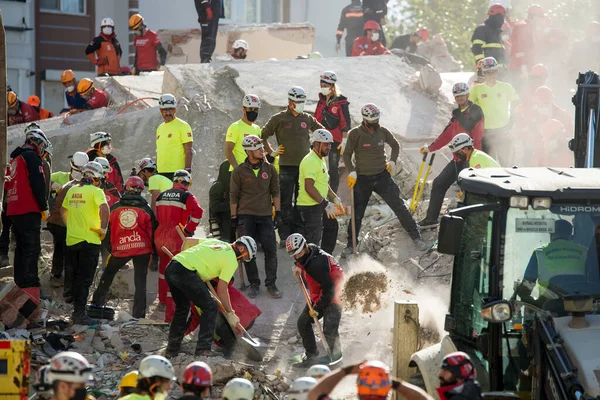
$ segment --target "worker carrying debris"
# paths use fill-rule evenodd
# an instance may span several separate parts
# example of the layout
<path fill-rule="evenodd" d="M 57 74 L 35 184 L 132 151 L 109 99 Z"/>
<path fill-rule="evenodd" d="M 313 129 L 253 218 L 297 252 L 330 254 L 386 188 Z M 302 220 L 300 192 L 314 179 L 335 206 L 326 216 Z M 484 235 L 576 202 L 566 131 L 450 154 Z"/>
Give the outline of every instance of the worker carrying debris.
<path fill-rule="evenodd" d="M 177 400 L 196 400 L 210 397 L 211 390 L 213 383 L 213 374 L 209 365 L 203 362 L 195 361 L 186 366 L 183 372 L 183 378 L 179 383 L 183 395 Z M 235 400 L 240 400 L 236 396 Z"/>
<path fill-rule="evenodd" d="M 109 162 L 110 171 L 108 173 L 106 180 L 114 185 L 119 193 L 123 193 L 123 177 L 120 166 L 116 157 L 111 154 L 113 150 L 112 145 L 112 137 L 110 133 L 104 132 L 97 132 L 90 134 L 90 149 L 88 149 L 86 153 L 90 161 L 95 161 L 96 157 L 101 157 L 106 158 Z"/>
<path fill-rule="evenodd" d="M 86 101 L 77 90 L 78 83 L 74 72 L 70 69 L 64 71 L 61 75 L 61 82 L 65 89 L 65 98 L 68 106 L 70 111 L 74 112 L 78 110 L 84 110 L 86 105 Z"/>
<path fill-rule="evenodd" d="M 221 163 L 219 168 L 219 172 L 216 180 L 211 185 L 209 192 L 209 232 L 213 237 L 227 242 L 231 242 L 235 241 L 235 231 L 232 236 L 231 222 L 230 199 L 229 201 L 230 191 L 230 162 L 226 160 Z"/>
<path fill-rule="evenodd" d="M 150 158 L 144 158 L 138 162 L 137 166 L 133 168 L 132 175 L 140 177 L 148 188 L 148 190 L 151 196 L 151 208 L 154 213 L 156 213 L 156 201 L 160 193 L 170 189 L 173 187 L 173 181 L 162 175 L 158 174 L 156 163 Z"/>
<path fill-rule="evenodd" d="M 218 307 L 207 286 L 209 280 L 218 279 L 216 290 L 218 297 L 224 308 L 223 312 L 232 329 L 236 330 L 240 320 L 233 310 L 229 296 L 228 286 L 238 266 L 238 260 L 249 261 L 256 256 L 257 247 L 253 238 L 246 236 L 242 236 L 234 243 L 230 244 L 214 239 L 207 239 L 175 256 L 166 268 L 165 275 L 176 309 L 170 328 L 166 353 L 168 358 L 177 356 L 188 325 L 188 315 L 191 303 L 202 310 L 195 356 L 206 357 L 212 356 L 211 345 L 215 331 Z"/>
<path fill-rule="evenodd" d="M 469 356 L 465 352 L 458 351 L 446 355 L 443 360 L 438 375 L 441 386 L 435 390 L 441 400 L 483 400 L 481 388 L 477 380 L 477 372 Z"/>
<path fill-rule="evenodd" d="M 97 76 L 110 75 L 120 75 L 121 70 L 120 65 L 120 61 L 122 54 L 121 46 L 116 37 L 114 26 L 114 21 L 110 18 L 105 18 L 101 20 L 100 28 L 101 30 L 99 35 L 95 37 L 85 50 L 85 54 L 92 63 L 97 66 Z"/>
<path fill-rule="evenodd" d="M 438 151 L 452 141 L 452 139 L 461 133 L 467 133 L 473 140 L 473 146 L 478 150 L 482 149 L 481 144 L 484 133 L 484 114 L 480 107 L 469 100 L 469 85 L 463 82 L 459 82 L 454 85 L 452 90 L 455 101 L 458 107 L 453 110 L 451 119 L 447 126 L 439 136 L 432 144 L 423 146 L 420 150 L 421 154 Z M 429 205 L 425 219 L 421 220 L 418 224 L 423 228 L 437 225 L 440 212 L 445 194 L 452 184 L 456 182 L 458 175 L 469 163 L 465 160 L 461 160 L 457 153 L 452 159 L 433 181 Z"/>
<path fill-rule="evenodd" d="M 39 113 L 29 104 L 18 99 L 18 97 L 16 93 L 12 91 L 7 91 L 7 104 L 8 122 L 8 126 L 10 126 L 28 122 L 32 122 L 40 120 Z"/>
<path fill-rule="evenodd" d="M 82 78 L 77 85 L 77 91 L 81 97 L 85 100 L 85 104 L 82 109 L 88 110 L 92 110 L 108 106 L 108 99 L 104 91 L 95 88 L 94 82 L 88 78 Z"/>
<path fill-rule="evenodd" d="M 92 304 L 100 307 L 104 305 L 108 291 L 117 272 L 131 260 L 133 259 L 135 292 L 132 314 L 133 318 L 144 318 L 146 309 L 146 284 L 148 267 L 151 261 L 154 243 L 154 232 L 157 226 L 156 219 L 148 203 L 141 195 L 144 188 L 144 184 L 140 177 L 131 177 L 126 181 L 124 194 L 120 201 L 111 207 L 107 237 L 109 238 L 110 252 L 110 257 L 100 279 L 100 283 L 93 296 Z"/>
<path fill-rule="evenodd" d="M 391 132 L 380 124 L 381 113 L 379 107 L 370 103 L 363 106 L 361 112 L 363 120 L 360 126 L 354 128 L 349 132 L 348 139 L 343 156 L 345 165 L 348 170 L 348 187 L 354 191 L 356 236 L 358 236 L 365 211 L 373 191 L 381 196 L 384 201 L 389 205 L 419 250 L 424 251 L 428 248 L 427 244 L 423 241 L 419 228 L 400 195 L 400 190 L 392 178 L 401 146 Z M 346 257 L 352 253 L 352 228 L 350 223 L 348 227 L 348 244 L 341 255 Z M 385 149 L 386 142 L 391 148 L 391 157 L 387 159 Z M 353 163 L 353 154 L 356 158 Z"/>
<path fill-rule="evenodd" d="M 157 355 L 150 355 L 141 360 L 138 371 L 138 379 L 135 392 L 120 399 L 126 400 L 165 399 L 169 397 L 169 391 L 176 380 L 175 372 L 171 362 L 164 357 Z"/>
<path fill-rule="evenodd" d="M 349 57 L 352 55 L 352 51 L 355 39 L 363 34 L 364 19 L 364 15 L 362 7 L 361 0 L 351 0 L 352 3 L 342 9 L 339 22 L 336 33 L 336 52 L 339 54 L 341 50 L 341 40 L 345 30 L 346 31 L 345 42 L 345 46 L 346 56 Z"/>
<path fill-rule="evenodd" d="M 163 46 L 156 32 L 147 28 L 145 24 L 144 19 L 140 14 L 133 14 L 129 20 L 129 28 L 134 34 L 134 39 L 133 44 L 136 49 L 133 66 L 135 75 L 139 75 L 142 72 L 158 71 L 159 66 L 165 66 L 167 55 L 167 51 Z M 156 58 L 158 53 L 159 60 Z"/>
<path fill-rule="evenodd" d="M 258 125 L 254 123 L 258 117 L 261 105 L 260 97 L 252 94 L 246 94 L 242 101 L 242 118 L 230 125 L 227 131 L 225 141 L 225 155 L 230 164 L 229 171 L 233 171 L 235 167 L 245 162 L 247 155 L 242 143 L 245 138 L 250 135 L 261 137 L 261 129 Z"/>
<path fill-rule="evenodd" d="M 191 173 L 192 160 L 193 156 L 193 136 L 191 126 L 186 122 L 176 117 L 176 100 L 173 95 L 168 93 L 160 96 L 159 101 L 160 112 L 164 122 L 160 124 L 156 131 L 156 151 L 157 155 L 156 160 L 157 167 L 160 174 L 172 180 L 175 172 L 184 169 Z"/>
<path fill-rule="evenodd" d="M 318 245 L 310 243 L 300 234 L 294 232 L 286 241 L 286 249 L 288 253 L 295 261 L 292 273 L 300 275 L 307 285 L 312 306 L 312 314 L 308 304 L 298 318 L 297 325 L 305 351 L 302 362 L 296 366 L 306 367 L 325 362 L 326 364 L 342 358 L 341 346 L 339 336 L 339 326 L 342 314 L 341 296 L 343 287 L 344 273 L 334 257 L 322 250 Z M 319 358 L 319 354 L 312 326 L 314 315 L 319 319 L 323 317 L 323 332 L 332 355 L 331 359 L 327 356 Z"/>
<path fill-rule="evenodd" d="M 274 228 L 278 229 L 283 223 L 281 212 L 279 178 L 274 166 L 265 159 L 262 140 L 257 136 L 248 134 L 243 140 L 242 145 L 247 155 L 246 160 L 235 168 L 231 174 L 230 193 L 231 229 L 236 230 L 238 236 L 249 236 L 260 242 L 263 247 L 266 278 L 265 283 L 269 296 L 273 298 L 281 298 L 281 294 L 276 285 L 277 273 L 277 246 Z M 258 295 L 260 288 L 260 280 L 255 259 L 250 259 L 245 265 L 250 285 L 248 297 L 254 298 Z M 275 210 L 275 219 L 272 218 L 272 209 L 273 205 Z"/>
<path fill-rule="evenodd" d="M 366 22 L 363 28 L 364 34 L 361 36 L 355 39 L 353 46 L 352 55 L 353 57 L 362 56 L 385 55 L 391 55 L 392 53 L 382 44 L 380 35 L 381 29 L 380 25 L 376 22 L 371 20 Z"/>
<path fill-rule="evenodd" d="M 494 4 L 488 8 L 488 17 L 483 24 L 477 26 L 471 38 L 472 42 L 471 50 L 474 56 L 474 64 L 483 58 L 492 57 L 496 60 L 502 70 L 506 69 L 507 59 L 501 34 L 506 15 L 506 9 L 500 4 Z"/>

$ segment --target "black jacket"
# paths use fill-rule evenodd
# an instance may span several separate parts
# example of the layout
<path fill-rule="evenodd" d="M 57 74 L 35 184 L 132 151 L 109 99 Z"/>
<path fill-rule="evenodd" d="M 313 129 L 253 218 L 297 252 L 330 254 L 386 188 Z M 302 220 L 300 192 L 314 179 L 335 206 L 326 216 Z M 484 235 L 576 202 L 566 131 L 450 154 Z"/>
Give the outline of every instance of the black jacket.
<path fill-rule="evenodd" d="M 410 53 L 417 53 L 417 43 L 410 43 L 410 38 L 413 34 L 412 32 L 411 34 L 407 34 L 396 37 L 392 43 L 391 49 L 400 49 L 406 51 Z"/>
<path fill-rule="evenodd" d="M 310 277 L 321 286 L 321 297 L 318 302 L 313 307 L 322 316 L 324 308 L 332 302 L 335 296 L 335 283 L 330 275 L 330 268 L 329 259 L 330 255 L 326 253 L 317 246 L 313 244 L 308 244 L 309 250 L 307 254 L 297 261 Z"/>
<path fill-rule="evenodd" d="M 336 34 L 337 43 L 340 43 L 345 29 L 347 31 L 346 40 L 346 44 L 349 44 L 351 49 L 356 38 L 363 35 L 364 19 L 364 14 L 360 0 L 352 0 L 352 3 L 342 9 L 339 23 Z"/>
<path fill-rule="evenodd" d="M 501 37 L 502 30 L 501 27 L 504 20 L 500 14 L 495 15 L 490 17 L 482 24 L 476 28 L 472 36 L 472 47 L 471 49 L 474 56 L 475 65 L 481 59 L 488 57 L 494 57 L 500 66 L 506 66 L 507 62 L 503 41 Z"/>
<path fill-rule="evenodd" d="M 209 8 L 212 10 L 213 16 L 214 19 L 225 18 L 223 0 L 194 0 L 195 6 L 198 16 L 198 22 L 201 24 L 205 23 L 207 16 L 206 9 Z"/>
<path fill-rule="evenodd" d="M 373 20 L 380 23 L 381 18 L 387 15 L 388 10 L 387 8 L 387 4 L 389 0 L 363 0 L 364 21 Z"/>
<path fill-rule="evenodd" d="M 446 398 L 454 400 L 482 400 L 483 398 L 481 388 L 478 382 L 471 380 L 467 380 L 464 384 L 457 387 L 446 393 Z"/>

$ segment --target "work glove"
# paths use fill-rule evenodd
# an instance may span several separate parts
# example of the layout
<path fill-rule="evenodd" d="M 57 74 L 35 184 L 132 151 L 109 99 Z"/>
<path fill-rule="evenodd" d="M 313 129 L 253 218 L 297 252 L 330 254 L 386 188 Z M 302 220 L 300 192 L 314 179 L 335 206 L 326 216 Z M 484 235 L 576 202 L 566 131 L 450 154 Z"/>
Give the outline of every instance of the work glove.
<path fill-rule="evenodd" d="M 302 270 L 298 267 L 295 264 L 292 268 L 292 273 L 296 276 L 302 276 Z"/>
<path fill-rule="evenodd" d="M 48 214 L 48 210 L 47 212 L 46 210 L 41 212 L 41 218 L 42 222 L 45 222 L 47 220 Z"/>
<path fill-rule="evenodd" d="M 56 182 L 52 182 L 51 187 L 52 190 L 56 192 L 60 191 L 62 187 L 63 186 Z"/>
<path fill-rule="evenodd" d="M 425 154 L 429 152 L 429 148 L 428 145 L 423 145 L 420 149 L 420 153 L 423 154 Z"/>
<path fill-rule="evenodd" d="M 309 316 L 312 318 L 316 318 L 318 319 L 319 314 L 316 310 L 312 309 L 314 310 L 309 310 Z"/>
<path fill-rule="evenodd" d="M 284 145 L 279 145 L 279 147 L 274 151 L 270 153 L 270 156 L 274 158 L 280 155 L 285 153 L 285 150 Z"/>
<path fill-rule="evenodd" d="M 355 171 L 349 173 L 347 178 L 348 186 L 351 190 L 354 187 L 357 181 L 357 175 Z"/>
<path fill-rule="evenodd" d="M 346 215 L 346 211 L 344 206 L 341 200 L 337 195 L 334 200 L 334 205 L 335 203 L 337 215 Z"/>
<path fill-rule="evenodd" d="M 329 219 L 335 219 L 337 216 L 336 207 L 334 203 L 332 202 L 327 202 L 327 204 L 325 208 L 325 211 Z"/>
<path fill-rule="evenodd" d="M 279 229 L 282 225 L 283 227 L 283 220 L 281 216 L 281 212 L 280 211 L 276 211 L 275 214 L 274 223 L 274 227 L 275 229 Z"/>
<path fill-rule="evenodd" d="M 208 21 L 212 21 L 214 16 L 211 8 L 209 7 L 207 7 L 206 10 L 206 20 Z"/>
<path fill-rule="evenodd" d="M 194 233 L 187 230 L 183 224 L 180 223 L 178 224 L 180 228 L 186 237 L 193 237 Z"/>
<path fill-rule="evenodd" d="M 97 233 L 99 236 L 101 241 L 103 241 L 105 239 L 107 230 L 106 228 L 90 228 L 90 231 Z"/>
<path fill-rule="evenodd" d="M 340 154 L 343 155 L 347 141 L 347 138 L 343 138 L 341 143 L 338 147 L 339 151 L 340 149 Z"/>
<path fill-rule="evenodd" d="M 236 329 L 239 324 L 240 324 L 240 320 L 239 318 L 234 311 L 230 311 L 232 312 L 227 312 L 225 313 L 225 317 L 232 329 Z"/>
<path fill-rule="evenodd" d="M 391 174 L 389 175 L 394 175 L 395 168 L 396 164 L 394 161 L 388 161 L 386 164 L 386 170 Z"/>

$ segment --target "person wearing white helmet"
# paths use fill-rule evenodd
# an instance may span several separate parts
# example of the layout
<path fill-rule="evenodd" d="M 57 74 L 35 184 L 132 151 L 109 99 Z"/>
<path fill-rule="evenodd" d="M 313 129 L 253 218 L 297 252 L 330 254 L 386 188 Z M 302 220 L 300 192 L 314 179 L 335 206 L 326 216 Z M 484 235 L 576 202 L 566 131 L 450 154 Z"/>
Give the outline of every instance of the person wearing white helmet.
<path fill-rule="evenodd" d="M 288 106 L 286 110 L 272 116 L 262 129 L 262 136 L 266 154 L 274 155 L 278 152 L 284 151 L 279 158 L 280 170 L 280 187 L 282 216 L 284 223 L 279 230 L 279 234 L 282 241 L 294 231 L 294 218 L 293 198 L 297 198 L 298 191 L 299 166 L 304 156 L 310 152 L 310 134 L 316 130 L 325 128 L 314 117 L 304 111 L 305 103 L 307 98 L 306 93 L 301 87 L 292 87 L 288 92 Z M 267 140 L 275 135 L 279 149 L 275 153 Z"/>
<path fill-rule="evenodd" d="M 177 356 L 188 325 L 187 320 L 191 303 L 202 311 L 200 317 L 200 325 L 195 352 L 195 356 L 208 357 L 215 355 L 211 350 L 211 345 L 214 336 L 218 311 L 217 303 L 212 299 L 211 294 L 205 282 L 214 286 L 213 280 L 216 281 L 216 293 L 223 306 L 224 316 L 232 329 L 237 331 L 240 321 L 232 306 L 228 290 L 228 286 L 238 267 L 238 260 L 249 261 L 256 256 L 257 249 L 256 242 L 250 236 L 242 236 L 232 244 L 215 239 L 204 239 L 198 244 L 176 255 L 166 268 L 165 275 L 176 308 L 170 327 L 165 356 L 170 357 Z"/>
<path fill-rule="evenodd" d="M 281 294 L 276 285 L 277 273 L 277 246 L 274 228 L 278 229 L 283 223 L 281 215 L 279 177 L 275 168 L 264 156 L 263 144 L 260 138 L 254 135 L 248 135 L 243 140 L 242 145 L 247 155 L 246 160 L 235 168 L 231 174 L 230 195 L 230 205 L 232 230 L 237 231 L 238 236 L 247 235 L 256 239 L 260 239 L 264 252 L 266 277 L 265 284 L 268 294 L 273 298 L 280 298 Z M 253 299 L 259 294 L 260 282 L 256 261 L 253 259 L 245 263 L 246 270 L 250 284 L 248 296 Z M 272 209 L 273 205 L 275 209 L 275 218 L 272 217 Z"/>
<path fill-rule="evenodd" d="M 201 28 L 202 40 L 200 46 L 200 63 L 210 63 L 216 47 L 216 42 L 219 24 L 219 19 L 225 17 L 224 12 L 224 0 L 194 0 L 196 10 Z"/>
<path fill-rule="evenodd" d="M 459 82 L 454 85 L 452 89 L 457 108 L 452 111 L 452 116 L 448 124 L 435 141 L 429 145 L 425 145 L 420 148 L 421 154 L 438 151 L 449 143 L 456 135 L 465 132 L 473 139 L 473 145 L 477 150 L 481 150 L 481 144 L 484 133 L 484 116 L 483 109 L 469 100 L 470 89 L 467 83 Z M 437 226 L 439 215 L 445 194 L 452 184 L 456 182 L 459 173 L 468 166 L 468 162 L 462 160 L 455 155 L 452 159 L 433 181 L 428 209 L 426 217 L 418 223 L 423 228 Z"/>
<path fill-rule="evenodd" d="M 112 138 L 111 134 L 106 132 L 95 132 L 90 135 L 90 149 L 86 152 L 90 161 L 95 161 L 96 157 L 103 157 L 107 159 L 109 163 L 109 167 L 107 181 L 113 184 L 119 193 L 122 193 L 124 188 L 123 185 L 124 179 L 117 157 L 113 155 Z"/>
<path fill-rule="evenodd" d="M 233 49 L 232 55 L 233 59 L 238 60 L 242 60 L 247 58 L 247 54 L 249 49 L 249 45 L 246 41 L 242 39 L 239 39 L 234 42 L 232 47 Z"/>
<path fill-rule="evenodd" d="M 322 364 L 315 364 L 310 367 L 307 371 L 307 376 L 310 377 L 317 379 L 317 380 L 331 372 L 330 368 L 326 365 Z"/>
<path fill-rule="evenodd" d="M 340 158 L 346 144 L 348 132 L 351 127 L 351 120 L 349 112 L 349 103 L 346 97 L 342 95 L 336 85 L 337 79 L 337 75 L 332 71 L 325 71 L 320 76 L 320 88 L 319 99 L 315 113 L 315 118 L 332 134 L 334 142 L 328 157 L 328 167 L 330 179 L 330 185 L 333 191 L 337 191 L 339 186 L 339 164 Z"/>
<path fill-rule="evenodd" d="M 329 177 L 327 163 L 325 159 L 329 154 L 334 143 L 332 134 L 324 129 L 318 129 L 312 133 L 312 151 L 301 160 L 299 171 L 299 188 L 296 205 L 300 218 L 298 225 L 298 231 L 303 232 L 308 242 L 321 246 L 327 253 L 333 253 L 335 247 L 338 230 L 337 216 L 344 211 L 341 200 L 329 185 Z M 324 245 L 320 244 L 323 238 Z"/>
<path fill-rule="evenodd" d="M 68 264 L 66 237 L 66 226 L 60 214 L 62 203 L 69 189 L 75 185 L 79 184 L 82 177 L 82 168 L 88 161 L 88 157 L 86 153 L 82 152 L 76 152 L 70 157 L 70 171 L 69 176 L 70 180 L 62 185 L 52 205 L 49 216 L 47 220 L 47 227 L 53 237 L 53 246 L 54 244 L 50 284 L 54 287 L 61 287 L 64 283 L 64 290 L 63 295 L 66 300 L 72 301 L 71 282 L 72 284 L 72 269 Z M 58 180 L 65 176 L 59 176 Z M 62 277 L 64 269 L 64 281 Z M 53 179 L 54 181 L 54 174 L 52 174 Z M 60 172 L 58 174 L 65 174 Z"/>
<path fill-rule="evenodd" d="M 224 400 L 253 400 L 255 397 L 255 390 L 253 384 L 249 380 L 242 378 L 233 378 L 226 384 L 223 390 L 221 398 Z"/>
<path fill-rule="evenodd" d="M 121 398 L 124 400 L 162 400 L 167 399 L 170 390 L 176 380 L 175 371 L 170 361 L 163 356 L 155 355 L 151 355 L 146 357 L 141 361 L 138 369 L 137 384 L 134 392 Z"/>
<path fill-rule="evenodd" d="M 70 188 L 66 194 L 62 204 L 60 212 L 67 229 L 66 241 L 69 264 L 73 268 L 72 287 L 73 308 L 72 321 L 77 324 L 84 325 L 95 325 L 99 322 L 88 317 L 86 307 L 89 292 L 99 260 L 100 246 L 106 235 L 108 225 L 109 209 L 104 192 L 100 187 L 104 174 L 102 166 L 93 160 L 83 166 L 81 183 Z"/>
<path fill-rule="evenodd" d="M 53 395 L 52 383 L 49 378 L 48 374 L 50 369 L 50 365 L 45 365 L 40 368 L 36 374 L 36 378 L 32 385 L 32 386 L 36 392 L 37 397 L 43 400 L 50 400 Z"/>
<path fill-rule="evenodd" d="M 311 377 L 301 377 L 294 380 L 287 393 L 288 400 L 307 400 L 309 391 L 315 386 L 317 382 L 315 378 Z"/>
<path fill-rule="evenodd" d="M 354 191 L 355 207 L 355 233 L 358 238 L 363 216 L 370 198 L 373 192 L 378 193 L 390 207 L 419 250 L 424 251 L 428 248 L 427 244 L 423 241 L 420 230 L 413 217 L 406 207 L 404 201 L 400 196 L 400 190 L 392 178 L 396 165 L 400 149 L 399 143 L 391 132 L 380 124 L 381 111 L 377 105 L 369 103 L 362 107 L 361 112 L 363 120 L 360 126 L 354 128 L 349 132 L 347 145 L 343 155 L 345 164 L 348 171 L 348 187 Z M 348 229 L 348 244 L 341 256 L 349 256 L 352 252 L 352 228 L 350 223 Z M 387 158 L 385 150 L 386 142 L 391 148 L 391 156 Z"/>
<path fill-rule="evenodd" d="M 168 93 L 160 95 L 159 102 L 160 112 L 164 122 L 160 124 L 156 131 L 156 161 L 158 173 L 172 180 L 175 171 L 184 169 L 191 173 L 193 153 L 193 134 L 191 126 L 186 122 L 176 117 L 176 113 L 177 101 L 173 95 Z"/>
<path fill-rule="evenodd" d="M 92 370 L 93 366 L 89 363 L 85 357 L 78 353 L 73 351 L 65 351 L 57 354 L 51 358 L 46 378 L 51 384 L 53 393 L 52 400 L 85 400 L 87 395 L 87 386 L 94 381 L 94 376 Z"/>
<path fill-rule="evenodd" d="M 286 251 L 296 261 L 292 270 L 294 275 L 300 275 L 307 284 L 314 313 L 306 306 L 298 318 L 297 323 L 298 330 L 301 337 L 305 353 L 301 362 L 294 366 L 305 367 L 322 362 L 329 363 L 334 360 L 338 360 L 342 357 L 341 346 L 339 338 L 339 325 L 342 314 L 341 296 L 344 282 L 344 273 L 335 258 L 321 249 L 316 244 L 308 243 L 304 236 L 298 233 L 292 233 L 286 241 Z M 332 352 L 333 360 L 326 356 L 324 360 L 318 359 L 319 353 L 312 328 L 315 315 L 318 319 L 323 318 L 323 331 Z M 314 372 L 323 371 L 323 368 L 314 368 Z"/>
<path fill-rule="evenodd" d="M 225 141 L 225 155 L 230 164 L 230 173 L 236 167 L 241 164 L 246 160 L 247 155 L 242 145 L 244 138 L 250 135 L 256 136 L 260 138 L 261 134 L 261 129 L 255 122 L 258 117 L 261 105 L 259 97 L 253 94 L 246 94 L 242 100 L 242 118 L 230 125 L 227 131 Z"/>
<path fill-rule="evenodd" d="M 122 54 L 121 46 L 116 37 L 114 28 L 115 26 L 114 21 L 110 18 L 103 18 L 100 25 L 101 30 L 99 35 L 95 37 L 85 50 L 85 54 L 92 63 L 97 66 L 97 76 L 112 75 L 120 75 L 121 70 L 120 61 Z"/>
<path fill-rule="evenodd" d="M 484 152 L 473 147 L 473 140 L 467 133 L 461 133 L 454 137 L 448 146 L 453 153 L 460 161 L 467 162 L 469 168 L 479 169 L 480 168 L 499 168 L 500 164 L 490 156 Z"/>
<path fill-rule="evenodd" d="M 162 175 L 157 173 L 157 164 L 150 158 L 142 158 L 137 164 L 135 168 L 133 168 L 132 174 L 141 178 L 151 194 L 151 207 L 153 212 L 156 213 L 156 201 L 160 193 L 170 189 L 173 187 L 173 181 Z"/>

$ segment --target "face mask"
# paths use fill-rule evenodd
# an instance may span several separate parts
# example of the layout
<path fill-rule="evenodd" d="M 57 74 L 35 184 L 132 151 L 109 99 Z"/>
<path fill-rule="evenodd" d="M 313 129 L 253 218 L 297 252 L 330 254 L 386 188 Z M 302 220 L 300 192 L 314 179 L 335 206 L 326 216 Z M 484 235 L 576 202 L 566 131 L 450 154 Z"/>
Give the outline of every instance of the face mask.
<path fill-rule="evenodd" d="M 331 88 L 329 87 L 321 87 L 320 89 L 320 93 L 324 95 L 325 96 L 329 95 L 331 91 Z"/>
<path fill-rule="evenodd" d="M 73 92 L 75 89 L 75 87 L 73 86 L 69 86 L 65 88 L 66 92 Z"/>
<path fill-rule="evenodd" d="M 103 27 L 102 29 L 102 33 L 107 36 L 110 36 L 113 32 L 113 28 L 111 27 Z"/>
<path fill-rule="evenodd" d="M 373 123 L 367 122 L 366 125 L 368 129 L 373 130 L 378 129 L 380 126 L 381 125 L 377 122 Z"/>
<path fill-rule="evenodd" d="M 142 36 L 142 34 L 141 30 L 135 30 L 134 33 L 135 36 Z"/>
<path fill-rule="evenodd" d="M 373 33 L 371 40 L 374 41 L 378 41 L 379 39 L 379 34 L 380 33 L 377 32 Z"/>
<path fill-rule="evenodd" d="M 106 155 L 110 154 L 112 152 L 112 148 L 108 145 L 101 147 L 101 149 L 102 153 Z"/>
<path fill-rule="evenodd" d="M 8 112 L 9 115 L 16 115 L 17 111 L 16 109 L 9 109 Z"/>
<path fill-rule="evenodd" d="M 258 112 L 254 111 L 246 111 L 246 116 L 247 118 L 250 122 L 254 122 L 257 118 L 258 116 Z"/>
<path fill-rule="evenodd" d="M 303 113 L 305 106 L 305 104 L 303 103 L 294 103 L 295 105 L 294 109 L 298 114 Z"/>
<path fill-rule="evenodd" d="M 70 400 L 85 400 L 86 398 L 87 393 L 85 388 L 79 388 L 75 390 L 75 394 L 74 395 Z"/>
<path fill-rule="evenodd" d="M 455 152 L 457 153 L 453 153 L 462 161 L 466 161 L 467 157 L 467 155 L 465 153 L 461 152 Z"/>
<path fill-rule="evenodd" d="M 71 178 L 75 180 L 81 180 L 82 177 L 82 173 L 80 171 L 72 170 L 71 173 Z"/>

